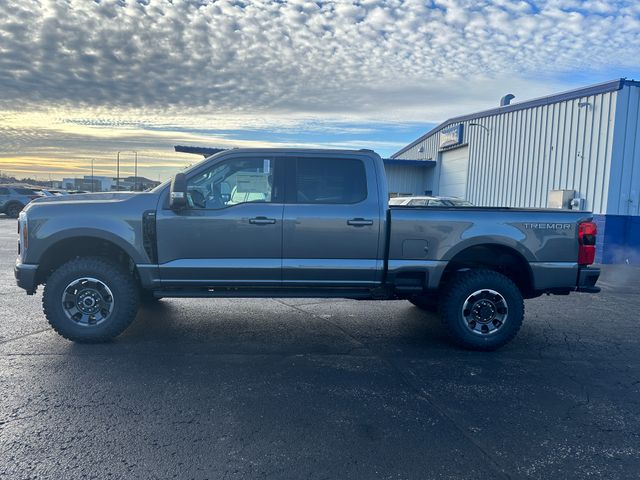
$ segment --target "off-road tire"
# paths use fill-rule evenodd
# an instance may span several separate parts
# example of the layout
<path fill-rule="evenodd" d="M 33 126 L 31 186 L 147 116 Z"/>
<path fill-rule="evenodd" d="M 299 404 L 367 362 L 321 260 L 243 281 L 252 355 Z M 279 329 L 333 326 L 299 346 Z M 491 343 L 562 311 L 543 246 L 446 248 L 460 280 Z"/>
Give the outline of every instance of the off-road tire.
<path fill-rule="evenodd" d="M 139 307 L 139 289 L 133 277 L 124 269 L 115 263 L 100 257 L 83 257 L 70 260 L 58 268 L 47 278 L 44 289 L 42 302 L 45 315 L 49 323 L 58 334 L 71 341 L 82 343 L 100 343 L 109 341 L 121 334 L 132 322 L 135 318 Z M 98 325 L 86 326 L 80 325 L 66 316 L 62 301 L 62 296 L 67 286 L 75 280 L 83 277 L 92 277 L 107 285 L 113 295 L 113 309 L 106 319 Z"/>
<path fill-rule="evenodd" d="M 501 347 L 513 339 L 520 329 L 524 316 L 524 304 L 522 294 L 514 282 L 507 277 L 497 272 L 489 270 L 468 270 L 457 274 L 451 278 L 442 290 L 443 296 L 440 306 L 441 319 L 446 326 L 453 341 L 465 348 L 473 350 L 491 351 Z M 507 317 L 501 327 L 491 334 L 481 334 L 473 332 L 468 326 L 463 314 L 463 308 L 470 295 L 482 289 L 489 289 L 499 293 L 505 301 L 508 309 Z"/>
<path fill-rule="evenodd" d="M 21 203 L 14 202 L 9 204 L 9 205 L 5 207 L 5 214 L 11 218 L 17 218 L 24 207 Z"/>

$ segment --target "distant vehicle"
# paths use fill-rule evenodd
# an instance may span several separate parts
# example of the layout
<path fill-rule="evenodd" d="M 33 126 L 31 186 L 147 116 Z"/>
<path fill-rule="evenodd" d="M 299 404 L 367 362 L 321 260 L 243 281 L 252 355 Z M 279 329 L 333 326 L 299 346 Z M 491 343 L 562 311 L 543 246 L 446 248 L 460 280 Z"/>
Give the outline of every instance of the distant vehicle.
<path fill-rule="evenodd" d="M 65 190 L 49 189 L 38 189 L 37 192 L 42 194 L 42 195 L 47 197 L 68 195 L 68 192 L 64 191 Z"/>
<path fill-rule="evenodd" d="M 441 207 L 457 207 L 474 206 L 471 202 L 455 197 L 425 196 L 406 196 L 402 197 L 396 197 L 389 200 L 389 205 L 394 206 L 418 206 Z"/>
<path fill-rule="evenodd" d="M 11 218 L 18 218 L 20 212 L 30 201 L 45 196 L 32 188 L 22 186 L 10 185 L 0 185 L 0 213 L 4 213 Z"/>
<path fill-rule="evenodd" d="M 468 348 L 492 351 L 514 338 L 524 320 L 523 298 L 534 298 L 547 293 L 565 295 L 573 291 L 596 293 L 600 270 L 594 267 L 597 228 L 591 213 L 584 211 L 471 207 L 445 208 L 389 206 L 383 159 L 370 150 L 237 149 L 218 153 L 149 192 L 108 192 L 61 198 L 42 198 L 25 208 L 18 220 L 19 255 L 14 268 L 17 284 L 31 295 L 44 283 L 43 308 L 50 325 L 63 337 L 80 342 L 102 342 L 118 336 L 135 319 L 140 301 L 151 302 L 163 297 L 317 297 L 379 300 L 406 299 L 428 312 L 437 308 L 453 339 Z M 580 308 L 580 298 L 568 308 Z"/>

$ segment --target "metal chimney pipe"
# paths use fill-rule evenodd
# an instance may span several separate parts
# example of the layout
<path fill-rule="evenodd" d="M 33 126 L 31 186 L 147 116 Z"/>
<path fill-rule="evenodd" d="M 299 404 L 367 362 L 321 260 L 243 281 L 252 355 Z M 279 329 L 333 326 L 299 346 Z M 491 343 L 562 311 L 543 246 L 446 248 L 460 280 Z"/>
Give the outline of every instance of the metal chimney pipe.
<path fill-rule="evenodd" d="M 515 95 L 514 95 L 510 93 L 505 95 L 500 99 L 500 106 L 506 106 L 510 104 L 511 100 L 515 98 Z"/>

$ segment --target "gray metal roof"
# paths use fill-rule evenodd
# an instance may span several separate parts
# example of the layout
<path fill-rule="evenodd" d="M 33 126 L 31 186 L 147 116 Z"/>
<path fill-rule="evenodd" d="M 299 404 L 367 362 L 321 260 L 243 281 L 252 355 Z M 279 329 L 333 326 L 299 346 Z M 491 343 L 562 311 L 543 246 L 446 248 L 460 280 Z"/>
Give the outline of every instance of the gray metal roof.
<path fill-rule="evenodd" d="M 618 79 L 581 88 L 547 96 L 481 111 L 476 113 L 469 114 L 451 118 L 443 122 L 419 138 L 392 155 L 392 159 L 401 154 L 430 137 L 449 125 L 452 124 L 506 113 L 555 103 L 568 100 L 604 93 L 619 90 L 626 85 L 640 86 L 640 82 L 623 78 Z"/>

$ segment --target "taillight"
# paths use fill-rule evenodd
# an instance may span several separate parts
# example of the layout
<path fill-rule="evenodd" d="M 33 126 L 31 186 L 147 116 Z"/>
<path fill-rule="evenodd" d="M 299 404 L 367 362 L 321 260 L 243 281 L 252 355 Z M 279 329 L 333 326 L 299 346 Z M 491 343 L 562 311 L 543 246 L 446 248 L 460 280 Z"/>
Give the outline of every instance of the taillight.
<path fill-rule="evenodd" d="M 592 222 L 584 222 L 579 225 L 578 234 L 579 247 L 578 258 L 578 265 L 589 265 L 594 263 L 595 257 L 595 249 L 597 230 L 596 224 Z"/>

